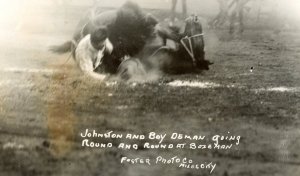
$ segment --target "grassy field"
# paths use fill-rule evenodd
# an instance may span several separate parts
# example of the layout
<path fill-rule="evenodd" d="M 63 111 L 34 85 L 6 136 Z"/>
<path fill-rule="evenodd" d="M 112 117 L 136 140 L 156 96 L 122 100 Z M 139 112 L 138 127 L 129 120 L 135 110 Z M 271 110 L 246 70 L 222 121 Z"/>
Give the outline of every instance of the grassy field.
<path fill-rule="evenodd" d="M 232 38 L 226 31 L 205 29 L 206 50 L 207 58 L 215 63 L 210 70 L 200 74 L 168 75 L 156 82 L 140 84 L 108 83 L 101 83 L 84 79 L 72 60 L 66 62 L 68 55 L 57 56 L 47 51 L 49 45 L 58 44 L 70 38 L 74 27 L 85 9 L 72 7 L 65 18 L 61 18 L 65 13 L 48 9 L 37 9 L 30 21 L 24 24 L 21 29 L 15 30 L 16 23 L 5 23 L 5 27 L 1 29 L 0 55 L 0 175 L 21 176 L 40 176 L 44 175 L 67 176 L 95 176 L 126 176 L 151 176 L 155 175 L 190 176 L 216 175 L 221 176 L 298 176 L 300 172 L 300 121 L 299 117 L 300 105 L 300 48 L 300 32 L 283 32 L 276 34 L 270 30 L 247 30 L 240 38 Z M 231 150 L 192 150 L 188 149 L 174 150 L 154 149 L 124 150 L 115 148 L 105 149 L 82 148 L 80 133 L 87 129 L 95 129 L 100 132 L 112 131 L 124 134 L 129 133 L 146 134 L 152 131 L 169 134 L 174 133 L 214 135 L 229 133 L 241 136 L 240 145 Z M 176 156 L 192 158 L 195 162 L 213 161 L 218 164 L 212 174 L 205 170 L 184 169 L 168 165 L 155 165 L 151 166 L 124 164 L 120 163 L 120 156 L 154 158 L 160 155 L 166 157 Z M 187 86 L 179 87 L 169 85 L 175 81 L 182 81 Z M 155 11 L 156 15 L 161 17 L 166 13 Z M 212 86 L 200 86 L 206 83 Z M 115 145 L 121 141 L 113 141 Z M 255 68 L 250 72 L 251 67 Z"/>

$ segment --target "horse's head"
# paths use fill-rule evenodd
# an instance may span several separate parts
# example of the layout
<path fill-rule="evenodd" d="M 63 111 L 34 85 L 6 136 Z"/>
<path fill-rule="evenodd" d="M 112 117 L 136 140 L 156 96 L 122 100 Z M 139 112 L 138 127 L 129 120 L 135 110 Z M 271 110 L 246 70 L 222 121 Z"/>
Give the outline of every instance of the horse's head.
<path fill-rule="evenodd" d="M 202 34 L 202 26 L 200 22 L 199 17 L 194 15 L 192 15 L 186 19 L 185 22 L 185 27 L 184 34 L 188 36 L 189 37 L 194 36 L 192 35 Z"/>
<path fill-rule="evenodd" d="M 192 59 L 195 66 L 200 69 L 207 70 L 209 69 L 210 62 L 205 60 L 205 53 L 204 49 L 205 45 L 204 40 L 202 26 L 198 17 L 198 16 L 193 15 L 191 16 L 185 20 L 185 27 L 182 40 L 181 41 L 182 44 L 189 55 L 190 58 Z"/>

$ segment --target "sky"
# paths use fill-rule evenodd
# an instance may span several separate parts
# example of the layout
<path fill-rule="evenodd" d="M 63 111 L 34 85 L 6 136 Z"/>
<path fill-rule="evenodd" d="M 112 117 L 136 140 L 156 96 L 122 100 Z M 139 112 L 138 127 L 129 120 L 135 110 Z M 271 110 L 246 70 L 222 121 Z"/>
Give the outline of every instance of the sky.
<path fill-rule="evenodd" d="M 250 6 L 252 7 L 250 13 L 255 16 L 255 13 L 257 13 L 259 4 L 261 1 L 261 11 L 266 14 L 268 13 L 272 13 L 282 17 L 284 17 L 279 19 L 287 20 L 296 22 L 294 23 L 300 22 L 300 0 L 251 0 Z M 47 5 L 51 7 L 54 7 L 55 2 L 59 3 L 65 1 L 63 0 L 5 0 L 0 0 L 0 20 L 4 21 L 19 18 L 20 14 L 24 13 L 24 11 L 30 11 L 35 10 L 35 4 L 43 5 Z M 188 9 L 190 14 L 194 13 L 207 16 L 215 16 L 218 12 L 218 5 L 217 0 L 187 0 L 188 4 Z M 158 8 L 169 9 L 170 7 L 171 0 L 131 0 L 138 2 L 142 7 L 149 8 Z M 117 7 L 123 4 L 126 0 L 98 0 L 100 5 L 106 7 Z M 73 5 L 77 5 L 92 6 L 92 0 L 64 0 L 69 4 Z M 177 10 L 180 10 L 180 0 Z"/>

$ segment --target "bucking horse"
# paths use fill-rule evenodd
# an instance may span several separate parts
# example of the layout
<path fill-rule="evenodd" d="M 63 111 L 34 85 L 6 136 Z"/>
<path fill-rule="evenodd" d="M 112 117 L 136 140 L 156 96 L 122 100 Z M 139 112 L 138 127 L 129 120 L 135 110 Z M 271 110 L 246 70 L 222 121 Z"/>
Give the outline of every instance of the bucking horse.
<path fill-rule="evenodd" d="M 96 8 L 86 17 L 80 20 L 72 39 L 59 46 L 50 47 L 52 52 L 59 53 L 73 52 L 73 57 L 76 57 L 76 47 L 85 36 L 91 34 L 99 28 L 105 26 L 107 29 L 107 36 L 113 47 L 113 51 L 104 54 L 102 63 L 94 72 L 101 72 L 119 75 L 122 79 L 129 80 L 137 75 L 141 77 L 143 76 L 147 77 L 147 74 L 153 70 L 158 70 L 167 73 L 181 73 L 192 72 L 198 70 L 208 70 L 211 63 L 205 59 L 204 42 L 204 38 L 201 24 L 197 16 L 192 16 L 186 19 L 183 32 L 180 32 L 180 27 L 166 27 L 159 23 L 157 19 L 152 15 L 143 11 L 137 4 L 129 1 L 118 9 L 102 12 Z M 168 40 L 174 41 L 176 47 L 170 47 L 166 45 Z"/>

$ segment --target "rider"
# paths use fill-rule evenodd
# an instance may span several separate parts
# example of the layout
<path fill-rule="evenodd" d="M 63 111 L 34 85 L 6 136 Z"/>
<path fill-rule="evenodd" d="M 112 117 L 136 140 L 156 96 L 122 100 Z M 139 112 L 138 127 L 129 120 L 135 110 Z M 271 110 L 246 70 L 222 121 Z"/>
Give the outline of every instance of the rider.
<path fill-rule="evenodd" d="M 75 51 L 75 60 L 81 70 L 87 75 L 97 79 L 102 80 L 105 78 L 105 75 L 101 74 L 95 72 L 95 68 L 96 69 L 101 65 L 103 57 L 106 53 L 110 54 L 112 52 L 113 48 L 112 44 L 111 43 L 108 38 L 108 33 L 106 27 L 99 27 L 99 28 L 84 37 L 79 43 Z"/>

